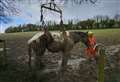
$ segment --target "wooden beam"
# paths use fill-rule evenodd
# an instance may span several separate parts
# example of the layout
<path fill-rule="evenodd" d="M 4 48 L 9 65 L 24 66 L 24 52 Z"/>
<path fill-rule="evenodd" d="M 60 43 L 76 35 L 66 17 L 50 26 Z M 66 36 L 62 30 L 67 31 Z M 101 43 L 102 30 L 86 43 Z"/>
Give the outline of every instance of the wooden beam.
<path fill-rule="evenodd" d="M 63 11 L 52 8 L 45 6 L 41 6 L 41 8 L 43 8 L 51 10 L 57 12 L 61 14 L 62 12 Z"/>
<path fill-rule="evenodd" d="M 105 73 L 104 69 L 106 60 L 105 59 L 105 50 L 104 49 L 100 49 L 99 57 L 98 64 L 98 82 L 104 82 L 105 80 Z"/>

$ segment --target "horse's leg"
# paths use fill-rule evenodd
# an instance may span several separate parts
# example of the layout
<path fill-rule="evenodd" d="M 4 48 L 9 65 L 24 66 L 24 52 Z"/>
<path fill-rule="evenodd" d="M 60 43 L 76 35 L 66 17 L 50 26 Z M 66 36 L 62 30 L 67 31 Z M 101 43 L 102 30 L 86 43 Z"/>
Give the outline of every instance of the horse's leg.
<path fill-rule="evenodd" d="M 35 57 L 35 66 L 37 70 L 39 70 L 43 68 L 44 67 L 44 63 L 42 61 L 42 55 L 43 55 L 45 54 L 39 55 L 40 54 L 39 51 L 35 54 L 37 54 Z"/>
<path fill-rule="evenodd" d="M 63 52 L 62 57 L 62 61 L 61 65 L 58 76 L 58 82 L 64 82 L 64 79 L 63 79 L 65 71 L 66 71 L 67 67 L 67 65 L 69 57 L 69 52 Z"/>
<path fill-rule="evenodd" d="M 69 52 L 63 52 L 62 58 L 61 69 L 63 71 L 65 71 L 69 57 Z"/>
<path fill-rule="evenodd" d="M 61 69 L 63 72 L 66 68 L 68 60 L 70 55 L 70 51 L 72 50 L 74 43 L 71 39 L 69 39 L 65 38 L 63 44 L 63 51 L 62 60 Z"/>
<path fill-rule="evenodd" d="M 36 53 L 36 59 L 35 57 L 36 61 L 36 63 L 35 61 L 36 66 L 38 69 L 42 69 L 44 66 L 43 62 L 42 61 L 42 56 L 44 55 L 46 48 L 46 43 L 43 41 L 39 41 L 41 42 L 37 45 L 35 46 L 37 46 Z"/>

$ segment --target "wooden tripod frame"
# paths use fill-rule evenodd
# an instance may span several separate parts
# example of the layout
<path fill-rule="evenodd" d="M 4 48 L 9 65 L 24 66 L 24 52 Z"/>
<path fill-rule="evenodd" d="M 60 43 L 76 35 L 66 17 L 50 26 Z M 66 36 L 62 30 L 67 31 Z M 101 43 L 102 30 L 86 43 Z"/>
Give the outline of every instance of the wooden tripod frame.
<path fill-rule="evenodd" d="M 63 24 L 62 15 L 62 10 L 56 5 L 58 4 L 55 4 L 54 0 L 51 0 L 51 2 L 46 4 L 42 4 L 41 7 L 41 11 L 40 9 L 41 15 L 40 20 L 42 23 L 43 26 L 44 24 L 43 13 L 43 9 L 45 9 L 56 12 L 60 14 L 60 21 L 61 19 L 60 24 Z"/>

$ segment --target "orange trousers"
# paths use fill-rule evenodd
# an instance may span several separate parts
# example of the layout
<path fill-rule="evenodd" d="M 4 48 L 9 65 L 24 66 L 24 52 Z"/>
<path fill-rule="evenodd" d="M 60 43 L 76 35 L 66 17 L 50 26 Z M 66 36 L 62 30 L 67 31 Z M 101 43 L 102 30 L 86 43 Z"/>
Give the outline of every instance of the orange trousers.
<path fill-rule="evenodd" d="M 87 57 L 87 58 L 92 59 L 92 58 L 96 58 L 96 50 L 93 48 L 86 48 L 85 53 Z"/>

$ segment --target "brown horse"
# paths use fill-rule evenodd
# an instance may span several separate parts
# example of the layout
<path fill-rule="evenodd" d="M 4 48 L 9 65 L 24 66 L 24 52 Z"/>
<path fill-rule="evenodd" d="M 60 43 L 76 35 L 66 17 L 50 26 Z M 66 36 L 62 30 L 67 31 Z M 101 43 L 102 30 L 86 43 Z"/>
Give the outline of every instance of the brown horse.
<path fill-rule="evenodd" d="M 63 53 L 62 58 L 62 62 L 61 67 L 62 69 L 66 67 L 70 53 L 69 53 L 72 49 L 74 45 L 75 44 L 81 41 L 82 42 L 87 46 L 88 46 L 87 41 L 87 33 L 83 32 L 73 32 L 63 31 L 61 35 L 60 35 L 62 38 L 56 41 L 52 34 L 51 32 L 50 34 L 50 32 L 46 30 L 45 32 L 44 30 L 44 33 L 38 36 L 36 36 L 38 37 L 29 41 L 29 49 L 28 47 L 29 55 L 29 65 L 31 68 L 31 51 L 33 50 L 36 56 L 35 61 L 36 59 L 36 66 L 41 66 L 42 62 L 41 61 L 41 56 L 43 56 L 45 52 L 46 49 L 51 52 L 53 53 L 57 52 L 61 52 Z"/>

